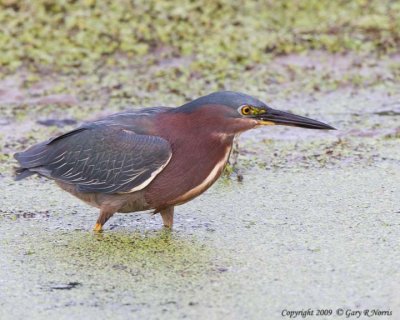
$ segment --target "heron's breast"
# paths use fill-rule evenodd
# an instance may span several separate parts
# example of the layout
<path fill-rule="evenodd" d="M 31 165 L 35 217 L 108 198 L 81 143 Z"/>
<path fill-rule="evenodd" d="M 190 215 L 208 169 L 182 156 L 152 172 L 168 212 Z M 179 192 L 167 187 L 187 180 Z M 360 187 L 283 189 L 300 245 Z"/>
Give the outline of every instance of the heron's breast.
<path fill-rule="evenodd" d="M 229 158 L 231 147 L 227 147 L 225 151 L 223 158 L 217 163 L 208 175 L 202 182 L 197 185 L 193 187 L 177 198 L 172 201 L 176 204 L 181 204 L 186 202 L 196 197 L 208 189 L 220 176 Z"/>
<path fill-rule="evenodd" d="M 209 188 L 220 176 L 229 157 L 232 145 L 228 143 L 223 145 L 219 144 L 209 148 L 204 144 L 193 147 L 188 144 L 184 146 L 176 148 L 170 162 L 160 174 L 156 176 L 146 189 L 146 198 L 148 202 L 156 208 L 161 208 L 167 206 L 181 204 L 187 202 L 200 194 Z"/>

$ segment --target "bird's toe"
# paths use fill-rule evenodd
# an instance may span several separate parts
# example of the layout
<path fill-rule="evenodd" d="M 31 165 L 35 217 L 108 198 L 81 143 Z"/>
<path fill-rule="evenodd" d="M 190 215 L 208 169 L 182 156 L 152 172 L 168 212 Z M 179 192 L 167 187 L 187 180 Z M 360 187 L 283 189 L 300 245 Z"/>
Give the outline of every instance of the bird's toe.
<path fill-rule="evenodd" d="M 93 229 L 94 232 L 101 232 L 103 231 L 102 226 L 101 224 L 97 223 L 96 223 Z"/>

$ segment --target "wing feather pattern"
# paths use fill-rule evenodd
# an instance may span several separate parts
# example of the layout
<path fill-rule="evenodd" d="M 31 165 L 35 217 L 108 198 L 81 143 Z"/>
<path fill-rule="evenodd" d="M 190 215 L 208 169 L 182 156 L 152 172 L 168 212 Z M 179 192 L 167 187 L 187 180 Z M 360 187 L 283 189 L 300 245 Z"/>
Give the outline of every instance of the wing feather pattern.
<path fill-rule="evenodd" d="M 150 183 L 154 178 L 168 163 L 172 154 L 170 144 L 165 139 L 155 136 L 136 134 L 135 132 L 113 126 L 109 128 L 102 126 L 79 128 L 66 134 L 36 145 L 25 151 L 15 155 L 21 166 L 16 172 L 22 178 L 37 173 L 52 179 L 75 185 L 80 192 L 120 193 L 137 191 L 142 189 Z"/>

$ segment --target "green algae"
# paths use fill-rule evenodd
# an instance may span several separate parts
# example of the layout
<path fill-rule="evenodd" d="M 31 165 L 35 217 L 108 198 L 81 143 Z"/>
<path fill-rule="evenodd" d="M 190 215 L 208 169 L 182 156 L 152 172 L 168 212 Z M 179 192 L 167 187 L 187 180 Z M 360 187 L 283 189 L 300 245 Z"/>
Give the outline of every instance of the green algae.
<path fill-rule="evenodd" d="M 255 168 L 245 169 L 243 182 L 222 181 L 196 200 L 177 208 L 175 229 L 171 232 L 161 230 L 161 219 L 142 214 L 116 215 L 107 226 L 103 234 L 92 234 L 90 229 L 96 217 L 95 212 L 50 184 L 32 180 L 26 184 L 14 183 L 4 188 L 4 179 L 0 181 L 5 196 L 0 227 L 0 279 L 3 289 L 0 293 L 0 315 L 3 320 L 28 317 L 34 319 L 84 317 L 88 319 L 114 319 L 201 318 L 205 313 L 209 319 L 229 318 L 278 319 L 282 309 L 298 304 L 306 304 L 315 307 L 325 305 L 367 308 L 372 304 L 394 309 L 398 300 L 396 285 L 399 276 L 398 237 L 397 229 L 400 223 L 398 215 L 399 163 L 386 161 L 369 167 L 292 169 L 269 171 Z M 53 203 L 48 215 L 6 217 L 16 210 L 41 212 L 49 207 L 49 203 Z"/>
<path fill-rule="evenodd" d="M 400 7 L 396 1 L 306 1 L 302 2 L 284 1 L 252 1 L 248 2 L 221 0 L 195 2 L 184 0 L 178 2 L 144 1 L 121 1 L 117 4 L 112 1 L 21 1 L 5 0 L 0 3 L 0 22 L 3 27 L 0 43 L 3 53 L 0 58 L 0 65 L 12 71 L 22 65 L 41 70 L 57 69 L 66 72 L 91 72 L 100 65 L 121 66 L 121 55 L 129 58 L 137 58 L 156 51 L 167 57 L 194 56 L 193 67 L 194 71 L 214 70 L 215 78 L 228 76 L 231 65 L 236 65 L 239 69 L 248 68 L 265 61 L 271 55 L 278 55 L 311 50 L 325 50 L 331 52 L 392 52 L 398 50 L 400 35 L 399 15 Z"/>
<path fill-rule="evenodd" d="M 215 272 L 217 267 L 212 260 L 212 251 L 204 244 L 197 242 L 194 238 L 188 239 L 173 235 L 169 231 L 123 232 L 119 231 L 93 235 L 89 232 L 77 231 L 73 232 L 62 232 L 48 233 L 43 236 L 37 234 L 33 237 L 37 240 L 30 243 L 31 235 L 25 235 L 22 243 L 27 244 L 24 255 L 32 256 L 33 261 L 45 261 L 51 257 L 51 261 L 43 267 L 47 277 L 45 285 L 47 289 L 52 289 L 52 284 L 61 281 L 57 278 L 66 270 L 71 274 L 80 274 L 74 281 L 81 283 L 80 279 L 84 278 L 91 284 L 90 278 L 95 276 L 97 279 L 95 285 L 111 286 L 113 282 L 121 281 L 121 278 L 134 279 L 133 283 L 128 280 L 123 286 L 126 290 L 131 289 L 137 290 L 140 285 L 142 291 L 156 284 L 163 286 L 178 286 L 189 277 L 193 282 L 199 277 L 204 277 Z M 99 277 L 100 269 L 103 276 Z"/>
<path fill-rule="evenodd" d="M 280 310 L 293 306 L 399 309 L 398 203 L 400 162 L 398 109 L 400 72 L 398 60 L 399 34 L 399 7 L 396 1 L 287 1 L 253 2 L 209 1 L 196 3 L 182 0 L 179 6 L 171 2 L 149 1 L 121 2 L 101 1 L 21 1 L 5 0 L 0 2 L 0 18 L 4 31 L 0 36 L 3 54 L 0 58 L 2 94 L 0 98 L 0 186 L 2 190 L 0 216 L 0 319 L 72 319 L 139 319 L 182 318 L 281 319 Z M 144 214 L 114 215 L 100 236 L 91 233 L 98 212 L 59 190 L 50 182 L 36 177 L 19 182 L 12 181 L 13 153 L 35 143 L 69 130 L 74 126 L 41 126 L 36 120 L 72 118 L 78 123 L 125 109 L 158 105 L 176 106 L 197 96 L 221 89 L 244 91 L 259 97 L 273 107 L 316 118 L 337 127 L 338 131 L 328 133 L 278 127 L 257 129 L 242 135 L 237 157 L 227 169 L 224 177 L 204 195 L 177 209 L 175 227 L 172 232 L 163 231 L 161 217 Z"/>
<path fill-rule="evenodd" d="M 146 269 L 151 272 L 158 273 L 163 273 L 167 278 L 170 271 L 178 273 L 190 273 L 194 274 L 200 270 L 204 272 L 208 269 L 204 266 L 209 262 L 207 258 L 208 248 L 194 239 L 181 239 L 177 236 L 173 235 L 169 230 L 162 230 L 158 232 L 129 232 L 121 233 L 115 232 L 111 233 L 107 232 L 100 234 L 90 235 L 87 232 L 69 235 L 70 240 L 66 243 L 66 249 L 59 253 L 59 262 L 64 258 L 66 263 L 70 257 L 74 256 L 81 261 L 86 260 L 87 266 L 91 265 L 95 260 L 99 264 L 111 265 L 109 259 L 112 258 L 112 263 L 131 268 Z M 167 268 L 172 265 L 175 266 L 173 271 Z"/>

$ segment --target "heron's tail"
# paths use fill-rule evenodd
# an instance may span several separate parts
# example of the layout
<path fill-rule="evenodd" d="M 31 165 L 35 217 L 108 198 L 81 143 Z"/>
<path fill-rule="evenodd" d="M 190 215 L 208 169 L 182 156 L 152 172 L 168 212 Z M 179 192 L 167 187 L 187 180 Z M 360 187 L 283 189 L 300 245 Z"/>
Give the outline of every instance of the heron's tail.
<path fill-rule="evenodd" d="M 41 165 L 41 156 L 45 151 L 43 142 L 32 147 L 27 150 L 20 152 L 14 154 L 14 158 L 18 161 L 19 167 L 14 167 L 15 180 L 18 181 L 28 177 L 36 173 L 36 170 L 30 170 L 36 167 Z"/>
<path fill-rule="evenodd" d="M 34 172 L 33 172 L 26 168 L 16 167 L 14 169 L 14 177 L 16 181 L 18 181 L 28 177 L 36 173 Z"/>

